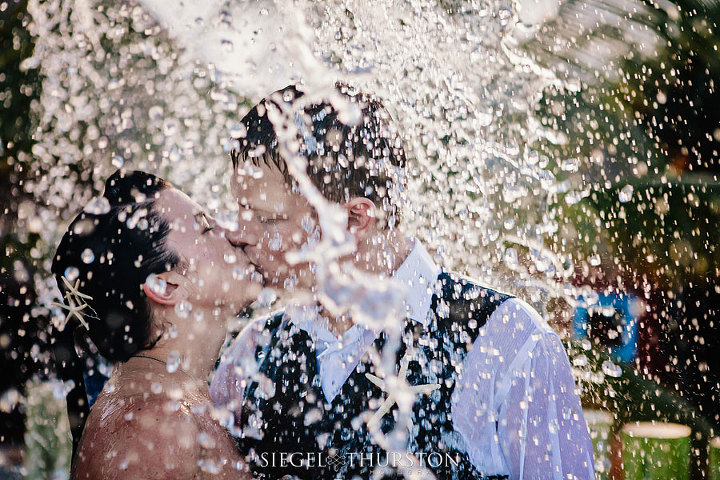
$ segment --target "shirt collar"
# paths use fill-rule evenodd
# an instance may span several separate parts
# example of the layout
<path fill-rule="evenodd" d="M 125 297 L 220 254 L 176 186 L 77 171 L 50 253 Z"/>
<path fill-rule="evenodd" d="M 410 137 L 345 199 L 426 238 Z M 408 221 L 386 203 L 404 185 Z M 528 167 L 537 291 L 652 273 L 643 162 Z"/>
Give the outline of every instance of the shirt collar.
<path fill-rule="evenodd" d="M 413 247 L 405 260 L 391 277 L 405 288 L 404 303 L 406 315 L 412 320 L 427 326 L 429 320 L 434 288 L 440 269 L 420 241 L 412 238 Z M 326 327 L 318 322 L 319 307 L 315 305 L 300 305 L 296 304 L 286 308 L 286 316 L 299 328 L 311 334 L 312 338 L 330 342 L 334 336 Z M 364 333 L 365 328 L 354 328 L 362 325 L 354 325 L 352 334 L 348 330 L 348 336 L 359 337 Z"/>
<path fill-rule="evenodd" d="M 428 322 L 435 284 L 440 271 L 428 252 L 419 240 L 413 239 L 414 244 L 410 253 L 394 274 L 393 278 L 405 287 L 405 308 L 409 318 L 426 326 Z"/>

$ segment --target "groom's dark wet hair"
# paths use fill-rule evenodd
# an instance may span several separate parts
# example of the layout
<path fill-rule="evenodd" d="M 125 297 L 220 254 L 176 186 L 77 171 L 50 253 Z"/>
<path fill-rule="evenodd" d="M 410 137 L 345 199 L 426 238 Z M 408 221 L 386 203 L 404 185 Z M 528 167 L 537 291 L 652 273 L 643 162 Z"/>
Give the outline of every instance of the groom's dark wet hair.
<path fill-rule="evenodd" d="M 318 101 L 307 101 L 301 86 L 291 85 L 273 93 L 252 108 L 241 120 L 244 133 L 231 153 L 234 169 L 249 161 L 257 167 L 261 162 L 280 169 L 289 185 L 294 185 L 294 180 L 288 169 L 283 153 L 291 155 L 298 153 L 307 159 L 307 175 L 328 201 L 343 203 L 355 197 L 367 197 L 384 212 L 385 224 L 392 226 L 398 223 L 399 199 L 405 188 L 406 157 L 400 137 L 393 126 L 390 114 L 378 100 L 347 85 L 338 83 L 329 98 Z M 297 132 L 286 137 L 280 136 L 281 144 L 277 132 Z"/>

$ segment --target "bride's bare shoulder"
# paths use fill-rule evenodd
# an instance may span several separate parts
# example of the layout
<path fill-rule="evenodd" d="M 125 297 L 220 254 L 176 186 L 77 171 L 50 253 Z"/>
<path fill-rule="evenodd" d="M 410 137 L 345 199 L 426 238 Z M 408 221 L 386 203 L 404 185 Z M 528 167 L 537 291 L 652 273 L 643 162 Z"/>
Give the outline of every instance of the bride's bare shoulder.
<path fill-rule="evenodd" d="M 84 430 L 73 472 L 73 480 L 112 479 L 146 479 L 193 478 L 197 472 L 200 450 L 196 442 L 201 429 L 189 407 L 181 402 L 153 396 L 134 395 L 130 396 L 109 396 L 102 398 L 94 405 Z"/>

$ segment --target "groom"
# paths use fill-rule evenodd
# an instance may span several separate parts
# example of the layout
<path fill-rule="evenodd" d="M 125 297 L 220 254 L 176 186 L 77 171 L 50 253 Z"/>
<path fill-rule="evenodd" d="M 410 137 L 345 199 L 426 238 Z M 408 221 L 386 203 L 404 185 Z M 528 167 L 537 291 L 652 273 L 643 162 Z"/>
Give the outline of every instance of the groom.
<path fill-rule="evenodd" d="M 393 280 L 404 287 L 403 314 L 399 316 L 401 339 L 394 343 L 387 331 L 374 330 L 346 315 L 335 317 L 318 301 L 304 301 L 266 319 L 256 320 L 244 329 L 224 355 L 210 387 L 215 402 L 233 411 L 241 449 L 255 478 L 276 479 L 288 474 L 303 478 L 407 478 L 428 473 L 440 479 L 503 478 L 594 479 L 591 445 L 567 357 L 558 337 L 531 307 L 522 301 L 442 270 L 418 240 L 406 238 L 401 232 L 399 192 L 404 188 L 405 153 L 385 108 L 374 98 L 345 86 L 338 86 L 331 99 L 309 99 L 299 87 L 290 86 L 264 99 L 241 120 L 246 134 L 232 154 L 234 173 L 231 188 L 240 205 L 239 230 L 230 238 L 259 266 L 269 285 L 299 292 L 317 292 L 317 269 L 307 263 L 288 261 L 287 254 L 318 238 L 317 213 L 300 193 L 283 155 L 289 143 L 278 112 L 294 112 L 287 116 L 300 133 L 293 139 L 307 162 L 307 176 L 327 200 L 343 208 L 356 251 L 344 259 L 360 271 Z M 397 345 L 395 370 L 384 378 L 375 361 L 391 345 Z M 395 401 L 412 402 L 410 421 L 399 412 Z M 406 433 L 403 449 L 397 449 L 397 431 Z"/>

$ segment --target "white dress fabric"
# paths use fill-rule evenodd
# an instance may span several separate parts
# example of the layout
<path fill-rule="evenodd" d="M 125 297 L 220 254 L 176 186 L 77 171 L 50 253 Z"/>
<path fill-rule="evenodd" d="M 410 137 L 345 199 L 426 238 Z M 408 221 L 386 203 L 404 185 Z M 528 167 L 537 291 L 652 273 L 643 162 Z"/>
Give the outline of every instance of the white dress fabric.
<path fill-rule="evenodd" d="M 550 328 L 545 320 L 525 302 L 512 298 L 500 305 L 491 315 L 464 360 L 451 403 L 453 424 L 461 447 L 467 451 L 470 460 L 478 470 L 487 475 L 503 474 L 514 480 L 544 479 L 563 480 L 594 478 L 592 447 L 568 359 L 558 335 Z M 327 400 L 332 401 L 379 333 L 356 323 L 339 338 L 321 323 L 315 306 L 291 306 L 284 313 L 296 326 L 308 332 L 316 346 L 318 369 L 322 388 Z M 245 329 L 225 352 L 211 384 L 210 393 L 217 405 L 232 409 L 237 420 L 243 391 L 257 370 L 253 354 L 257 344 L 268 340 L 262 329 L 263 322 L 256 321 Z M 405 301 L 408 318 L 427 326 L 435 281 L 440 271 L 420 242 L 415 240 L 412 252 L 392 277 L 407 287 Z"/>

